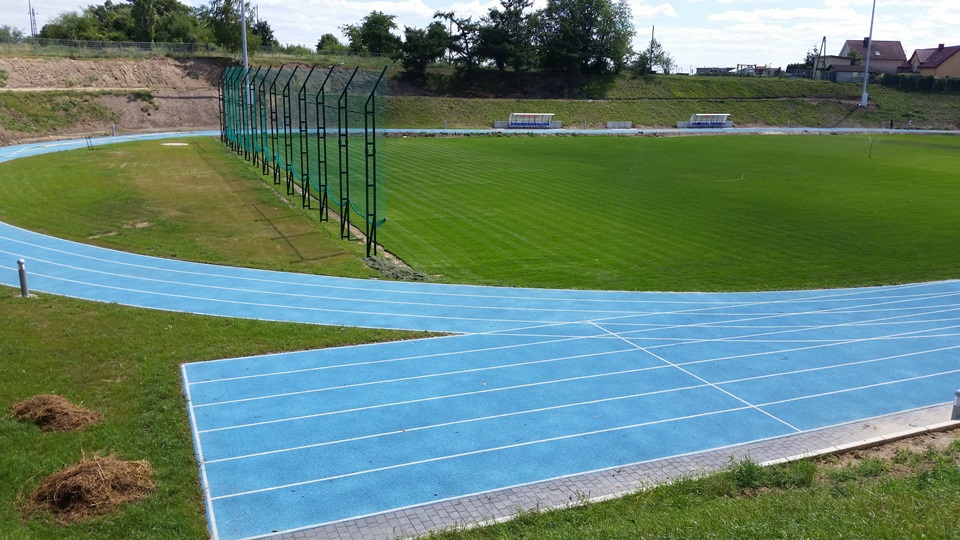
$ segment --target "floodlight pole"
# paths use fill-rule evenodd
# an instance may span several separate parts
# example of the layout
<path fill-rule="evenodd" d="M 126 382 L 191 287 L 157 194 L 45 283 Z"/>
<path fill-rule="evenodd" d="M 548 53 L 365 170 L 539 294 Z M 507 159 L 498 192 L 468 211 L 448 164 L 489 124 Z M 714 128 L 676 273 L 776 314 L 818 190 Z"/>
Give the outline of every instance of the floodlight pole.
<path fill-rule="evenodd" d="M 871 13 L 871 19 L 866 54 L 865 70 L 864 75 L 863 87 L 860 105 L 860 107 L 866 108 L 868 104 L 868 97 L 867 86 L 869 79 L 869 70 L 872 47 L 872 35 L 873 31 L 876 0 L 873 0 L 873 5 Z"/>
<path fill-rule="evenodd" d="M 251 104 L 252 100 L 248 97 L 249 89 L 249 81 L 248 77 L 249 71 L 248 53 L 246 29 L 245 4 L 247 0 L 240 0 L 241 6 L 241 33 L 242 51 L 244 76 L 243 81 L 244 89 L 242 97 L 244 105 Z M 244 111 L 247 109 L 244 106 Z"/>

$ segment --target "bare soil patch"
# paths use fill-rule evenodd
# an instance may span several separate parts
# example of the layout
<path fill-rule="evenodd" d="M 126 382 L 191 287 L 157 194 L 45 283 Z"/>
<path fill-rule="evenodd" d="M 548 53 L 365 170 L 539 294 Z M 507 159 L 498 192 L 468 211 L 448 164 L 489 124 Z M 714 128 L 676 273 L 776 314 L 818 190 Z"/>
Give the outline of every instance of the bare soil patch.
<path fill-rule="evenodd" d="M 177 89 L 182 90 L 215 88 L 224 63 L 215 60 L 197 59 L 179 60 L 160 56 L 142 60 L 114 59 L 30 58 L 0 57 L 0 69 L 7 73 L 6 88 L 14 89 L 27 88 L 38 89 L 67 88 L 77 90 L 98 90 L 143 88 L 160 89 Z"/>
<path fill-rule="evenodd" d="M 39 511 L 48 511 L 59 523 L 66 524 L 83 521 L 115 511 L 120 505 L 145 499 L 155 488 L 152 478 L 152 466 L 147 461 L 122 461 L 113 456 L 95 456 L 85 457 L 78 463 L 63 469 L 49 476 L 31 493 L 26 509 L 27 514 Z"/>
<path fill-rule="evenodd" d="M 44 431 L 64 432 L 81 430 L 98 423 L 102 420 L 100 413 L 76 405 L 60 395 L 39 395 L 13 405 L 10 411 L 11 416 L 21 420 L 36 424 Z"/>
<path fill-rule="evenodd" d="M 941 452 L 946 449 L 956 440 L 960 439 L 960 423 L 947 430 L 941 431 L 926 432 L 876 446 L 818 458 L 817 462 L 826 463 L 839 467 L 853 467 L 866 460 L 877 459 L 889 462 L 893 462 L 900 454 L 923 454 L 931 450 Z M 892 470 L 892 475 L 904 471 Z"/>

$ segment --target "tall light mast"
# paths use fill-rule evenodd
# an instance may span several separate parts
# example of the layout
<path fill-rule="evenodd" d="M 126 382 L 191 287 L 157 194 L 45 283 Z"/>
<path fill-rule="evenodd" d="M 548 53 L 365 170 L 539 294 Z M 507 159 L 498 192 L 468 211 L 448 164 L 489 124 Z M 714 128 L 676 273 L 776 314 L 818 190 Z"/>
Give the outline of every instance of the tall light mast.
<path fill-rule="evenodd" d="M 243 67 L 243 76 L 244 90 L 242 96 L 245 105 L 252 105 L 252 96 L 247 96 L 250 91 L 250 87 L 248 78 L 249 74 L 248 49 L 247 44 L 246 23 L 245 6 L 246 0 L 240 0 L 241 6 L 241 31 L 242 45 Z"/>
<path fill-rule="evenodd" d="M 873 31 L 876 0 L 873 0 L 873 5 L 871 13 L 871 19 L 866 54 L 867 57 L 865 62 L 864 79 L 860 107 L 867 107 L 868 103 L 868 97 L 867 86 L 869 79 L 869 69 L 871 57 L 872 45 L 872 35 Z"/>
<path fill-rule="evenodd" d="M 32 7 L 32 3 L 28 0 L 28 12 L 30 21 L 30 25 L 31 37 L 34 38 L 37 36 L 37 27 L 36 22 L 35 11 Z"/>

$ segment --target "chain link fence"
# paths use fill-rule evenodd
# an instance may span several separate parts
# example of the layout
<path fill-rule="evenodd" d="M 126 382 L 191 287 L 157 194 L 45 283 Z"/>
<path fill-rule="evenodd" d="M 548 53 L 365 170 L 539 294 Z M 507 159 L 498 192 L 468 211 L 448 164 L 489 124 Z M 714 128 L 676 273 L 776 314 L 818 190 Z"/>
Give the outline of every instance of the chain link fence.
<path fill-rule="evenodd" d="M 918 91 L 932 93 L 949 93 L 953 94 L 960 93 L 960 79 L 947 77 L 943 78 L 938 78 L 930 76 L 906 75 L 885 75 L 881 82 L 882 86 L 905 90 Z"/>

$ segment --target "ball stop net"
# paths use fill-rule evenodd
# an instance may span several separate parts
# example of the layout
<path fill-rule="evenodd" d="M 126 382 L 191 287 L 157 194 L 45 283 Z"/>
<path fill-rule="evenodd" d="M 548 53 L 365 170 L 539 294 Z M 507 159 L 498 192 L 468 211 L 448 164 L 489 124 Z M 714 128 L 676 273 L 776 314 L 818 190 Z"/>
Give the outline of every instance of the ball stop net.
<path fill-rule="evenodd" d="M 287 195 L 300 195 L 303 207 L 317 210 L 322 222 L 335 214 L 340 220 L 341 237 L 348 239 L 359 230 L 366 241 L 367 257 L 377 253 L 377 230 L 386 220 L 385 168 L 382 127 L 385 123 L 386 69 L 374 72 L 356 69 L 306 67 L 301 65 L 252 67 L 246 71 L 241 67 L 227 68 L 219 79 L 221 138 L 234 151 L 262 167 L 262 173 L 272 175 L 275 185 L 285 184 Z"/>

